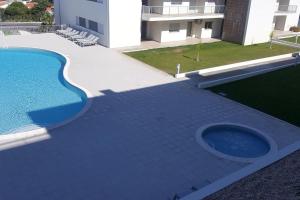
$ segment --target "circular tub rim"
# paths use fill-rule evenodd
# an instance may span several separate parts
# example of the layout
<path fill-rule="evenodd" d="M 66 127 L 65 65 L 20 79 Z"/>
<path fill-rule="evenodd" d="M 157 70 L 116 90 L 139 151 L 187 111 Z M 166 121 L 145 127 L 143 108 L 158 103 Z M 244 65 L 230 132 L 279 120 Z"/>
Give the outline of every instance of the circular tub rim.
<path fill-rule="evenodd" d="M 277 151 L 278 147 L 275 141 L 270 136 L 259 130 L 255 128 L 247 126 L 247 125 L 236 123 L 230 123 L 224 122 L 222 123 L 214 123 L 206 125 L 198 129 L 196 133 L 196 140 L 205 150 L 214 155 L 221 158 L 228 160 L 239 162 L 251 163 L 274 154 Z M 269 151 L 265 154 L 264 155 L 253 158 L 247 158 L 229 155 L 221 152 L 214 149 L 204 140 L 203 135 L 207 129 L 214 127 L 218 127 L 216 126 L 229 126 L 234 127 L 238 129 L 240 128 L 248 130 L 251 134 L 254 134 L 264 140 L 269 144 Z"/>

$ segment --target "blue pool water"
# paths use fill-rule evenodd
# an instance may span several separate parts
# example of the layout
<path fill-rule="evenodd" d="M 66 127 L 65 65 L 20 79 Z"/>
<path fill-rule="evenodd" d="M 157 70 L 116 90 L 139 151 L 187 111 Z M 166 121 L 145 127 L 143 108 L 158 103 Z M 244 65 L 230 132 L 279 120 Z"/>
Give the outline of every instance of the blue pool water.
<path fill-rule="evenodd" d="M 84 92 L 66 82 L 63 76 L 63 70 L 66 60 L 64 57 L 53 52 L 35 49 L 19 48 L 11 49 L 0 49 L 0 134 L 4 134 L 24 130 L 30 130 L 39 127 L 54 125 L 72 117 L 82 110 L 85 104 L 87 99 Z"/>
<path fill-rule="evenodd" d="M 206 143 L 215 150 L 227 155 L 245 158 L 254 158 L 262 156 L 266 154 L 270 151 L 270 146 L 266 139 L 249 129 L 242 127 L 231 125 L 216 125 L 218 126 L 213 126 L 205 130 L 202 135 L 203 138 Z"/>

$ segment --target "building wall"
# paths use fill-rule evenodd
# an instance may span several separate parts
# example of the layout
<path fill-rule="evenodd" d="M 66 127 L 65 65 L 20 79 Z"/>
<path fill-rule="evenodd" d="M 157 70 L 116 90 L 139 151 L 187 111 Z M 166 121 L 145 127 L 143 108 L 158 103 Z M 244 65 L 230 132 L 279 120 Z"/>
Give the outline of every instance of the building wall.
<path fill-rule="evenodd" d="M 193 24 L 192 33 L 193 37 L 200 38 L 220 38 L 222 30 L 221 31 L 222 25 L 222 19 L 204 19 L 206 20 L 201 20 L 201 22 L 193 22 Z M 212 22 L 212 29 L 205 29 L 205 22 Z"/>
<path fill-rule="evenodd" d="M 148 38 L 159 42 L 167 42 L 184 40 L 186 39 L 187 31 L 187 21 L 175 21 L 167 22 L 169 21 L 163 22 L 150 22 L 148 28 Z M 170 23 L 179 23 L 180 25 L 180 30 L 177 32 L 169 32 Z"/>
<path fill-rule="evenodd" d="M 109 47 L 109 35 L 108 12 L 108 0 L 103 0 L 103 4 L 91 1 L 81 0 L 72 0 L 72 3 L 70 3 L 70 0 L 55 0 L 55 18 L 57 24 L 64 24 L 69 25 L 73 27 L 77 27 L 76 16 L 79 16 L 96 22 L 103 25 L 103 30 L 104 30 L 102 34 L 93 32 L 92 33 L 96 35 L 100 38 L 99 43 L 105 46 Z"/>
<path fill-rule="evenodd" d="M 77 25 L 76 16 L 85 18 L 89 20 L 92 20 L 103 26 L 103 32 L 99 33 L 94 32 L 89 30 L 92 34 L 96 35 L 100 38 L 99 43 L 107 47 L 113 48 L 117 47 L 130 46 L 135 46 L 140 44 L 141 36 L 141 0 L 122 1 L 116 0 L 103 0 L 103 4 L 91 1 L 83 0 L 72 0 L 71 4 L 69 0 L 55 0 L 55 4 L 56 22 L 59 24 L 65 24 L 82 30 L 86 30 L 85 29 Z"/>
<path fill-rule="evenodd" d="M 296 26 L 299 19 L 300 9 L 300 0 L 282 0 L 279 2 L 276 0 L 227 0 L 225 16 L 223 30 L 223 38 L 224 40 L 238 43 L 246 45 L 256 44 L 261 43 L 268 42 L 270 38 L 270 35 L 274 28 L 281 28 L 283 30 L 289 30 L 290 26 Z M 275 27 L 273 22 L 274 20 L 275 12 L 278 8 L 278 5 L 298 5 L 298 13 L 289 13 L 282 16 L 278 16 L 275 18 L 277 22 Z"/>
<path fill-rule="evenodd" d="M 286 31 L 290 29 L 290 27 L 295 26 L 299 25 L 298 24 L 300 12 L 300 0 L 289 0 L 289 5 L 297 5 L 298 7 L 297 12 L 295 13 L 288 14 L 287 16 L 285 25 L 284 30 L 286 30 Z"/>
<path fill-rule="evenodd" d="M 273 31 L 273 27 L 274 11 L 276 8 L 276 0 L 251 0 L 247 19 L 246 24 L 246 29 L 243 43 L 244 45 L 248 45 L 267 42 L 269 41 L 271 32 Z"/>
<path fill-rule="evenodd" d="M 275 24 L 274 29 L 277 30 L 285 30 L 286 18 L 286 16 L 276 16 L 275 19 Z"/>
<path fill-rule="evenodd" d="M 185 40 L 187 37 L 187 26 L 188 22 L 191 22 L 191 21 L 187 20 L 182 20 L 184 21 L 173 21 L 167 22 L 169 21 L 160 22 L 162 21 L 156 22 L 148 22 L 147 31 L 147 38 L 153 40 L 160 42 L 167 42 Z M 196 23 L 195 21 L 192 21 L 192 26 L 192 32 L 191 33 L 192 37 L 201 38 L 210 38 L 215 37 L 219 38 L 221 34 L 221 31 L 222 19 L 213 19 L 211 20 L 207 19 L 205 20 L 201 20 Z M 169 30 L 171 22 L 172 23 L 179 23 L 180 25 L 180 31 L 176 32 L 170 32 Z M 205 22 L 213 22 L 213 24 L 212 29 L 205 29 Z"/>
<path fill-rule="evenodd" d="M 161 38 L 161 42 L 167 42 L 176 41 L 185 40 L 187 35 L 187 21 L 174 21 L 170 23 L 179 23 L 180 25 L 180 31 L 178 32 L 169 32 L 169 22 L 163 23 L 161 23 L 161 27 L 162 33 Z"/>
<path fill-rule="evenodd" d="M 113 48 L 127 46 L 135 46 L 140 45 L 141 37 L 141 12 L 142 4 L 141 0 L 132 0 L 128 1 L 120 0 L 109 0 L 109 47 Z"/>
<path fill-rule="evenodd" d="M 147 25 L 148 25 L 147 28 L 147 39 L 149 39 L 159 42 L 161 42 L 161 37 L 160 22 L 148 22 Z"/>
<path fill-rule="evenodd" d="M 223 28 L 223 34 L 222 36 L 223 40 L 242 44 L 244 39 L 245 28 L 246 26 L 245 25 L 247 21 L 247 15 L 250 2 L 250 0 L 227 0 L 225 11 L 224 23 Z"/>

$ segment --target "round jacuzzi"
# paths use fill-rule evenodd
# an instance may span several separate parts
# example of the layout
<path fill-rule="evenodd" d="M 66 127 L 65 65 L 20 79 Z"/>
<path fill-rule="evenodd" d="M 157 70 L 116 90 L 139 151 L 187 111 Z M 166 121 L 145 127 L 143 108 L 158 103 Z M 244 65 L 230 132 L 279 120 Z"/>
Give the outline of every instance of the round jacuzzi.
<path fill-rule="evenodd" d="M 257 130 L 247 127 L 239 125 L 231 124 L 215 124 L 199 129 L 197 133 L 197 140 L 205 149 L 214 154 L 220 157 L 236 161 L 247 162 L 252 162 L 259 158 L 263 157 L 273 152 L 277 149 L 276 144 L 273 140 L 266 135 L 262 133 Z"/>

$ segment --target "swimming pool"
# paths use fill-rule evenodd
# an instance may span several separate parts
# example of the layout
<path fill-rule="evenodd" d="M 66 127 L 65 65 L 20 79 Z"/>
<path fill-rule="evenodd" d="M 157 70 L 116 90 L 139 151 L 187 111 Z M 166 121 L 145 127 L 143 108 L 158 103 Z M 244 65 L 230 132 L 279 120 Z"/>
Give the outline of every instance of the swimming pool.
<path fill-rule="evenodd" d="M 22 131 L 32 130 L 41 127 L 47 127 L 58 124 L 66 120 L 71 118 L 80 112 L 86 104 L 87 98 L 86 94 L 81 90 L 73 86 L 66 81 L 63 76 L 63 69 L 66 63 L 66 58 L 56 53 L 49 51 L 36 49 L 22 48 L 10 48 L 6 49 L 0 49 L 0 110 L 0 135 Z"/>

